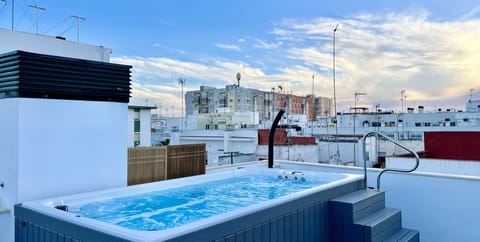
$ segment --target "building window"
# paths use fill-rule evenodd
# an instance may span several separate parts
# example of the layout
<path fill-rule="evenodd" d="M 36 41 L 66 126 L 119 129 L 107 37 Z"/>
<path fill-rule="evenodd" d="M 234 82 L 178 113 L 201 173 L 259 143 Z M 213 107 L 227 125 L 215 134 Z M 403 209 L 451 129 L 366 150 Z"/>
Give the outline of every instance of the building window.
<path fill-rule="evenodd" d="M 140 120 L 136 120 L 138 119 L 134 120 L 134 132 L 140 132 Z"/>
<path fill-rule="evenodd" d="M 134 133 L 134 147 L 136 147 L 140 145 L 140 133 Z"/>
<path fill-rule="evenodd" d="M 134 109 L 134 147 L 136 147 L 140 145 L 140 109 Z"/>

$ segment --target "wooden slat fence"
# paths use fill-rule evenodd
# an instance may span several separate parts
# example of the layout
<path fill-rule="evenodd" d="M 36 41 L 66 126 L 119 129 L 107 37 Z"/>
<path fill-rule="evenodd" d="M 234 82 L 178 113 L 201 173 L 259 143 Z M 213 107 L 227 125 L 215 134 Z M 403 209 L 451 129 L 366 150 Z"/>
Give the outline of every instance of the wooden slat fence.
<path fill-rule="evenodd" d="M 183 177 L 202 174 L 205 174 L 205 166 L 207 154 L 206 153 L 206 144 L 190 144 L 188 145 L 178 145 L 168 146 L 168 154 L 167 175 L 167 179 Z"/>
<path fill-rule="evenodd" d="M 145 183 L 163 180 L 167 179 L 166 172 L 167 150 L 167 146 L 161 146 L 157 147 L 146 147 L 128 148 L 128 185 L 140 184 Z"/>
<path fill-rule="evenodd" d="M 139 184 L 176 178 L 201 174 L 205 174 L 206 152 L 206 144 L 190 144 L 186 145 L 161 146 L 157 147 L 146 147 L 128 148 L 128 185 Z"/>

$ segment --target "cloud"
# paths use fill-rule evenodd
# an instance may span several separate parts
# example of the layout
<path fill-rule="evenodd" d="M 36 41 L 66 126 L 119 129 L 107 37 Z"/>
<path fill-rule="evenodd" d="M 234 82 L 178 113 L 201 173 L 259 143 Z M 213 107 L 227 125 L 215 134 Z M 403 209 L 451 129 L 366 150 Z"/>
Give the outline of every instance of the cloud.
<path fill-rule="evenodd" d="M 216 43 L 215 46 L 222 49 L 232 50 L 239 51 L 241 50 L 239 46 L 234 45 L 230 44 L 224 44 Z"/>
<path fill-rule="evenodd" d="M 221 59 L 205 59 L 200 62 L 195 62 L 183 61 L 167 58 L 158 58 L 130 57 L 125 56 L 121 57 L 112 57 L 110 62 L 124 64 L 132 66 L 132 96 L 138 98 L 138 97 L 152 99 L 156 102 L 168 105 L 178 104 L 181 100 L 180 86 L 178 84 L 178 78 L 182 77 L 186 79 L 185 91 L 194 90 L 198 90 L 201 85 L 220 87 L 236 82 L 235 76 L 238 71 L 242 74 L 242 86 L 253 88 L 257 88 L 257 81 L 265 79 L 266 75 L 260 69 L 252 67 L 246 63 L 238 61 L 228 61 Z"/>
<path fill-rule="evenodd" d="M 269 38 L 250 37 L 237 39 L 238 44 L 248 42 L 253 44 L 240 46 L 220 43 L 215 44 L 218 48 L 243 52 L 244 60 L 231 59 L 213 54 L 203 55 L 201 59 L 191 58 L 187 61 L 170 58 L 144 57 L 115 57 L 112 61 L 133 65 L 134 96 L 142 96 L 154 98 L 171 105 L 181 102 L 179 87 L 176 81 L 180 76 L 187 79 L 186 90 L 198 90 L 201 85 L 220 87 L 234 83 L 237 71 L 242 74 L 242 86 L 268 91 L 281 84 L 286 91 L 299 95 L 311 94 L 312 74 L 315 74 L 315 95 L 333 97 L 333 29 L 339 22 L 339 28 L 336 33 L 335 70 L 338 111 L 347 111 L 354 104 L 354 92 L 364 92 L 368 94 L 359 99 L 360 105 L 371 107 L 380 102 L 382 109 L 400 110 L 400 91 L 405 89 L 408 95 L 407 106 L 422 105 L 433 108 L 449 106 L 458 109 L 463 109 L 471 88 L 480 89 L 478 67 L 480 63 L 480 38 L 478 8 L 456 19 L 447 21 L 437 21 L 429 12 L 422 10 L 411 11 L 407 13 L 389 13 L 381 14 L 361 13 L 339 19 L 322 17 L 313 19 L 284 19 L 275 24 L 269 33 Z"/>
<path fill-rule="evenodd" d="M 336 33 L 336 69 L 337 99 L 342 107 L 340 110 L 347 110 L 353 101 L 353 93 L 359 91 L 365 92 L 369 94 L 361 99 L 367 104 L 381 101 L 388 104 L 392 110 L 401 104 L 398 100 L 400 90 L 405 88 L 417 105 L 425 103 L 433 106 L 450 102 L 455 99 L 461 110 L 466 99 L 462 100 L 469 89 L 478 85 L 478 64 L 480 64 L 479 19 L 470 19 L 466 21 L 435 21 L 430 19 L 430 14 L 424 10 L 411 13 L 392 13 L 375 16 L 364 14 L 343 19 L 320 18 L 311 20 L 298 20 L 290 19 L 282 21 L 272 33 L 285 42 L 295 39 L 297 47 L 286 49 L 288 59 L 294 59 L 320 73 L 322 78 L 332 84 L 319 84 L 326 89 L 333 88 L 332 73 L 333 61 L 333 29 L 336 23 L 340 23 L 339 29 Z"/>
<path fill-rule="evenodd" d="M 255 48 L 266 49 L 275 49 L 282 45 L 284 43 L 281 41 L 279 41 L 275 43 L 267 43 L 267 42 L 260 39 L 255 38 L 255 44 L 253 45 Z"/>
<path fill-rule="evenodd" d="M 467 20 L 472 19 L 474 20 L 479 18 L 480 16 L 480 6 L 478 6 L 470 10 L 459 19 L 463 20 Z"/>

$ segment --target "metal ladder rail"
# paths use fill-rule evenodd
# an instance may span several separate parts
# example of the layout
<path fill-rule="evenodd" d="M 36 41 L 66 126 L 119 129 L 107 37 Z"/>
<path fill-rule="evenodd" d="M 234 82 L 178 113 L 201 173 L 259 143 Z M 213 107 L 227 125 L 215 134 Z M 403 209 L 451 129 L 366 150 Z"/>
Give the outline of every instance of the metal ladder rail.
<path fill-rule="evenodd" d="M 415 156 L 416 160 L 416 162 L 415 166 L 411 169 L 406 170 L 404 169 L 385 169 L 380 172 L 377 177 L 377 190 L 380 190 L 380 183 L 381 177 L 383 173 L 392 171 L 394 172 L 398 172 L 409 173 L 417 169 L 419 165 L 419 158 L 418 154 L 400 143 L 393 139 L 380 132 L 376 131 L 371 131 L 362 136 L 363 144 L 363 148 L 364 170 L 364 187 L 366 190 L 367 186 L 367 168 L 366 149 L 366 138 L 373 135 L 382 137 L 407 151 Z"/>

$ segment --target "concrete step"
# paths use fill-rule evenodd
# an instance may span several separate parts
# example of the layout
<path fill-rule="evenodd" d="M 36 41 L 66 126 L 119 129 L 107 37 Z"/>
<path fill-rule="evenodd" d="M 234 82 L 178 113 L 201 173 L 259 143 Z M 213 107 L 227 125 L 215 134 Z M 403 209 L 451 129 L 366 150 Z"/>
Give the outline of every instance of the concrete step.
<path fill-rule="evenodd" d="M 383 191 L 379 191 L 368 189 L 366 190 L 360 190 L 332 200 L 331 201 L 338 209 L 342 209 L 343 218 L 352 221 L 357 221 L 362 219 L 372 213 L 385 208 L 385 194 Z"/>
<path fill-rule="evenodd" d="M 366 241 L 381 241 L 391 236 L 396 232 L 402 228 L 401 210 L 390 208 L 384 208 L 371 214 L 364 218 L 358 221 L 356 221 L 353 227 L 354 235 L 355 238 L 362 238 Z"/>
<path fill-rule="evenodd" d="M 418 231 L 416 230 L 408 229 L 404 228 L 400 230 L 399 230 L 391 236 L 383 241 L 387 242 L 419 242 L 420 240 L 420 236 Z"/>
<path fill-rule="evenodd" d="M 368 190 L 360 190 L 335 199 L 330 200 L 329 204 L 333 227 L 332 240 L 337 241 L 358 241 L 353 232 L 354 228 L 354 222 L 362 219 L 372 214 L 385 208 L 385 193 L 380 191 L 366 189 Z"/>

